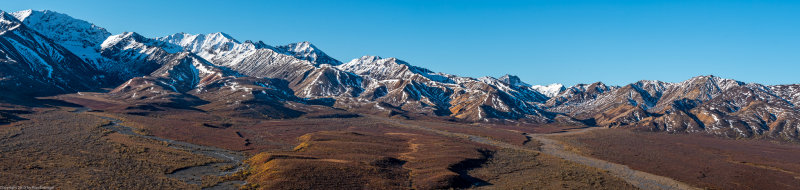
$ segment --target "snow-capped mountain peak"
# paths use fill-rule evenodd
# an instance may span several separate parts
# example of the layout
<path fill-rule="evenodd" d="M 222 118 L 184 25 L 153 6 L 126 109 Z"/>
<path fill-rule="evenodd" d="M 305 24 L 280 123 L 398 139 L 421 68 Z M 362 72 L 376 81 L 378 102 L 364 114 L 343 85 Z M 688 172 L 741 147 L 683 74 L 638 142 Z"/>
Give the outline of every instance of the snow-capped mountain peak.
<path fill-rule="evenodd" d="M 5 93 L 19 93 L 31 95 L 36 94 L 40 95 L 74 91 L 79 90 L 85 90 L 99 85 L 97 71 L 90 67 L 67 49 L 51 40 L 46 36 L 28 26 L 8 12 L 0 11 L 0 58 L 0 75 L 3 79 L 0 83 L 0 89 Z M 23 90 L 19 87 L 29 87 Z"/>
<path fill-rule="evenodd" d="M 0 34 L 4 33 L 9 30 L 11 30 L 20 26 L 21 25 L 20 21 L 7 12 L 0 10 Z"/>
<path fill-rule="evenodd" d="M 93 65 L 97 68 L 105 68 L 104 63 L 109 61 L 103 59 L 99 52 L 100 46 L 111 34 L 105 29 L 83 20 L 74 18 L 68 15 L 48 10 L 22 10 L 11 14 L 25 25 L 60 45 L 79 57 L 84 61 Z"/>
<path fill-rule="evenodd" d="M 337 66 L 338 69 L 349 72 L 361 75 L 366 75 L 372 78 L 380 80 L 391 79 L 419 79 L 423 78 L 429 80 L 446 83 L 454 83 L 454 81 L 448 78 L 445 74 L 439 73 L 435 73 L 428 69 L 411 65 L 404 61 L 394 58 L 384 58 L 377 56 L 373 56 L 367 55 L 350 61 L 350 62 Z"/>
<path fill-rule="evenodd" d="M 341 65 L 341 62 L 329 56 L 310 43 L 306 42 L 295 43 L 276 47 L 269 46 L 261 41 L 255 42 L 248 40 L 242 43 L 225 33 L 220 32 L 207 34 L 188 34 L 183 32 L 155 39 L 157 40 L 183 47 L 183 49 L 197 54 L 206 59 L 214 61 L 217 60 L 224 60 L 238 62 L 234 60 L 240 60 L 249 55 L 260 49 L 269 49 L 279 53 L 295 57 L 295 58 L 307 61 L 318 67 L 323 64 L 335 65 Z"/>
<path fill-rule="evenodd" d="M 544 85 L 546 86 L 540 85 L 535 85 L 531 86 L 531 88 L 551 98 L 556 96 L 567 88 L 563 85 L 558 83 L 553 83 L 555 84 Z"/>
<path fill-rule="evenodd" d="M 308 54 L 317 52 L 317 48 L 314 45 L 307 41 L 302 42 L 294 43 L 282 46 L 278 46 L 278 49 L 283 49 L 288 51 L 300 53 L 304 53 Z"/>
<path fill-rule="evenodd" d="M 182 48 L 176 45 L 167 43 L 150 38 L 145 37 L 135 32 L 125 32 L 121 34 L 111 36 L 104 41 L 101 45 L 103 56 L 113 57 L 117 60 L 128 60 L 122 62 L 129 62 L 132 60 L 141 60 L 151 55 L 156 54 L 166 55 L 181 52 Z M 126 64 L 121 62 L 115 65 Z"/>
<path fill-rule="evenodd" d="M 371 70 L 383 70 L 395 68 L 411 67 L 414 71 L 419 71 L 419 73 L 432 73 L 432 71 L 424 68 L 413 66 L 404 61 L 392 57 L 388 58 L 383 58 L 379 56 L 366 55 L 359 58 L 354 59 L 347 63 L 339 66 L 342 70 L 351 70 L 356 72 L 354 73 L 365 73 Z"/>
<path fill-rule="evenodd" d="M 189 34 L 181 32 L 171 35 L 164 37 L 156 38 L 157 40 L 162 41 L 180 46 L 185 50 L 196 53 L 201 53 L 205 51 L 211 51 L 220 50 L 224 51 L 232 49 L 236 45 L 240 45 L 241 43 L 229 35 L 221 32 L 206 34 Z"/>
<path fill-rule="evenodd" d="M 356 59 L 354 59 L 347 63 L 338 66 L 339 69 L 346 71 L 352 72 L 358 74 L 375 74 L 379 75 L 395 73 L 394 71 L 406 69 L 402 67 L 409 67 L 403 62 L 398 62 L 396 58 L 384 58 L 377 56 L 366 55 Z M 381 76 L 376 78 L 382 78 Z"/>
<path fill-rule="evenodd" d="M 282 53 L 293 56 L 299 59 L 306 60 L 311 62 L 318 66 L 324 64 L 335 66 L 342 64 L 343 63 L 329 56 L 320 50 L 315 46 L 307 41 L 302 42 L 294 43 L 291 44 L 280 46 L 275 47 L 276 50 Z"/>
<path fill-rule="evenodd" d="M 68 15 L 53 11 L 45 10 L 40 11 L 34 10 L 22 10 L 11 14 L 26 25 L 78 55 L 84 58 L 90 56 L 88 52 L 95 52 L 96 47 L 102 43 L 105 39 L 111 35 L 107 30 L 86 21 L 74 18 Z"/>
<path fill-rule="evenodd" d="M 267 48 L 268 49 L 273 49 L 273 47 L 266 44 L 262 41 L 260 41 L 254 42 L 250 40 L 247 40 L 243 43 L 246 44 L 251 44 L 257 49 Z"/>
<path fill-rule="evenodd" d="M 109 37 L 101 43 L 101 48 L 105 49 L 110 47 L 118 43 L 127 38 L 129 38 L 135 35 L 139 35 L 138 34 L 131 32 L 123 32 L 125 33 L 114 35 L 113 35 Z"/>
<path fill-rule="evenodd" d="M 532 86 L 528 84 L 521 81 L 521 80 L 518 76 L 507 74 L 497 79 L 507 84 L 514 86 L 522 86 L 528 87 Z"/>
<path fill-rule="evenodd" d="M 133 32 L 124 32 L 124 33 L 108 37 L 101 45 L 101 48 L 104 49 L 110 48 L 119 44 L 124 41 L 127 46 L 144 46 L 156 48 L 160 48 L 170 53 L 175 53 L 180 52 L 181 48 L 173 45 L 149 38 L 143 36 L 137 33 Z M 127 47 L 123 49 L 131 49 Z"/>
<path fill-rule="evenodd" d="M 745 85 L 745 83 L 743 82 L 731 79 L 727 79 L 712 75 L 708 75 L 704 76 L 698 76 L 682 82 L 679 84 L 699 84 L 706 85 L 712 88 L 716 88 L 719 90 L 727 90 L 733 87 L 738 86 Z"/>

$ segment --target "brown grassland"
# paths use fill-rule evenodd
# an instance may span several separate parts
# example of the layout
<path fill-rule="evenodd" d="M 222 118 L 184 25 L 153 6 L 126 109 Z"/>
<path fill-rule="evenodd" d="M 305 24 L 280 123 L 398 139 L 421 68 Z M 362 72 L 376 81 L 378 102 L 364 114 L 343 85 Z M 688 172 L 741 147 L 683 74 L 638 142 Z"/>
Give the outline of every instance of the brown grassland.
<path fill-rule="evenodd" d="M 213 159 L 172 149 L 145 139 L 115 134 L 99 127 L 108 122 L 89 115 L 72 113 L 59 109 L 38 109 L 35 114 L 21 115 L 29 120 L 21 121 L 11 126 L 0 126 L 0 184 L 7 186 L 52 186 L 61 189 L 143 189 L 188 188 L 193 187 L 174 179 L 167 178 L 164 174 L 180 168 L 212 162 Z"/>
<path fill-rule="evenodd" d="M 726 139 L 715 137 L 696 135 L 643 132 L 626 129 L 602 129 L 574 135 L 557 137 L 561 142 L 566 142 L 573 150 L 585 155 L 629 166 L 634 169 L 672 178 L 699 187 L 711 189 L 800 189 L 800 147 L 796 144 L 786 144 L 762 140 Z"/>
<path fill-rule="evenodd" d="M 270 120 L 219 116 L 211 112 L 165 108 L 151 109 L 141 106 L 127 106 L 122 103 L 89 97 L 70 101 L 93 109 L 85 112 L 73 112 L 75 108 L 63 107 L 37 108 L 29 114 L 16 114 L 25 119 L 0 126 L 1 185 L 43 185 L 66 189 L 196 189 L 234 180 L 247 180 L 242 189 L 448 189 L 452 188 L 541 189 L 632 189 L 630 185 L 606 172 L 576 164 L 537 152 L 538 144 L 526 136 L 532 126 L 481 125 L 433 120 L 403 120 L 398 123 L 372 116 L 329 117 L 325 115 L 342 115 L 337 111 L 311 114 L 295 119 L 274 119 Z M 100 127 L 111 122 L 101 117 L 120 119 L 122 125 L 134 128 L 136 133 L 206 146 L 218 147 L 241 152 L 249 156 L 246 169 L 228 176 L 204 176 L 202 185 L 193 185 L 167 176 L 179 169 L 217 162 L 214 158 L 172 148 L 160 141 L 120 134 Z M 470 136 L 483 137 L 492 141 L 506 143 L 519 148 L 515 150 L 495 146 L 468 138 Z M 548 130 L 557 131 L 561 126 L 549 126 Z M 405 124 L 424 127 L 428 130 L 405 126 Z"/>
<path fill-rule="evenodd" d="M 604 171 L 588 168 L 545 154 L 507 149 L 501 149 L 486 163 L 480 167 L 469 171 L 469 174 L 477 178 L 484 179 L 489 183 L 495 185 L 478 187 L 476 189 L 636 189 L 636 188 L 617 179 L 610 176 Z"/>

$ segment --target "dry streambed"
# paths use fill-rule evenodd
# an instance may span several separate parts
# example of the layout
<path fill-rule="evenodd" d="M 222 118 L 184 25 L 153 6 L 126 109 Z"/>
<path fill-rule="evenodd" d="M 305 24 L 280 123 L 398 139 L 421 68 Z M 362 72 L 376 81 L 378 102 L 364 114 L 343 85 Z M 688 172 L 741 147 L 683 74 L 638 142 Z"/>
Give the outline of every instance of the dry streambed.
<path fill-rule="evenodd" d="M 98 117 L 112 122 L 101 127 L 111 130 L 121 134 L 133 136 L 160 141 L 166 143 L 168 147 L 214 158 L 220 161 L 218 162 L 179 169 L 166 176 L 177 179 L 189 184 L 201 186 L 203 176 L 224 176 L 232 174 L 245 169 L 243 162 L 245 156 L 239 153 L 232 151 L 214 147 L 200 145 L 179 141 L 152 136 L 144 135 L 135 132 L 133 128 L 119 124 L 123 122 L 118 119 L 109 117 L 99 116 Z M 245 185 L 246 181 L 227 181 L 205 189 L 236 189 L 236 185 Z M 76 112 L 85 112 L 87 109 L 80 109 Z"/>

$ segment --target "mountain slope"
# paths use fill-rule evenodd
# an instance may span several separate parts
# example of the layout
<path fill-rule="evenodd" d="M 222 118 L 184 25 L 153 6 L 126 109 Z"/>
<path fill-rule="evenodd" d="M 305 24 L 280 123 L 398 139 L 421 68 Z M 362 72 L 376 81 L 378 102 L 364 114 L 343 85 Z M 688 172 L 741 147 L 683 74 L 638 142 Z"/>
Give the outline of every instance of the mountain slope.
<path fill-rule="evenodd" d="M 47 10 L 41 11 L 27 10 L 10 13 L 30 28 L 37 31 L 43 35 L 71 51 L 86 61 L 90 63 L 98 58 L 99 45 L 107 38 L 112 35 L 107 30 L 83 20 L 73 18 L 65 14 Z"/>
<path fill-rule="evenodd" d="M 678 133 L 705 133 L 736 138 L 746 138 L 761 137 L 797 141 L 800 128 L 796 117 L 800 110 L 792 100 L 796 100 L 796 90 L 790 86 L 766 86 L 758 84 L 746 84 L 739 81 L 711 76 L 701 76 L 677 83 L 669 83 L 658 81 L 641 81 L 621 87 L 611 88 L 602 88 L 602 85 L 592 85 L 587 89 L 582 84 L 569 89 L 547 103 L 550 111 L 562 112 L 580 119 L 591 119 L 601 126 L 630 126 L 651 130 Z"/>
<path fill-rule="evenodd" d="M 360 77 L 316 63 L 315 61 L 336 62 L 331 60 L 322 52 L 307 43 L 293 46 L 295 48 L 287 48 L 277 49 L 259 42 L 255 43 L 248 41 L 241 43 L 224 33 L 203 34 L 193 35 L 181 33 L 156 39 L 179 46 L 186 50 L 195 53 L 216 65 L 230 68 L 245 75 L 255 77 L 279 78 L 287 81 L 297 96 L 309 98 L 314 97 L 345 96 L 357 96 L 361 89 L 361 81 Z M 299 49 L 304 52 L 292 52 Z"/>
<path fill-rule="evenodd" d="M 13 92 L 17 94 L 35 95 L 37 96 L 89 90 L 102 84 L 100 72 L 95 69 L 65 48 L 53 42 L 36 31 L 29 28 L 10 14 L 6 12 L 0 11 L 0 77 L 0 87 L 5 92 Z"/>
<path fill-rule="evenodd" d="M 319 66 L 322 64 L 326 64 L 334 66 L 341 65 L 341 62 L 329 56 L 320 50 L 315 46 L 309 42 L 301 42 L 280 46 L 275 47 L 275 49 L 282 53 L 296 57 L 296 58 L 309 61 L 315 64 L 315 66 Z"/>
<path fill-rule="evenodd" d="M 225 68 L 213 65 L 195 54 L 187 52 L 171 54 L 169 60 L 147 76 L 132 78 L 109 93 L 110 97 L 117 100 L 124 100 L 137 106 L 129 107 L 134 109 L 142 107 L 157 110 L 164 110 L 158 107 L 167 108 L 209 111 L 231 116 L 265 118 L 288 118 L 300 116 L 303 112 L 287 108 L 283 105 L 288 102 L 304 103 L 302 99 L 297 98 L 287 91 L 280 81 L 260 78 L 247 77 Z"/>
<path fill-rule="evenodd" d="M 155 41 L 132 32 L 127 32 L 117 35 L 112 35 L 105 29 L 83 20 L 77 19 L 65 14 L 47 10 L 41 11 L 25 10 L 11 13 L 25 25 L 41 34 L 48 39 L 57 44 L 61 45 L 100 72 L 107 85 L 117 85 L 133 77 L 145 75 L 157 66 L 141 63 L 148 57 L 153 58 L 167 55 L 156 51 L 156 49 L 165 50 L 170 53 L 175 53 L 181 49 L 177 47 L 167 47 L 165 43 L 159 44 Z"/>
<path fill-rule="evenodd" d="M 360 58 L 338 66 L 339 69 L 357 74 L 364 77 L 366 82 L 363 98 L 371 102 L 376 102 L 411 113 L 418 113 L 431 116 L 446 116 L 468 121 L 511 120 L 525 119 L 540 122 L 551 122 L 553 116 L 542 111 L 534 103 L 546 101 L 547 97 L 526 86 L 511 84 L 489 77 L 477 79 L 434 72 L 424 68 L 413 66 L 406 62 L 393 58 L 383 58 L 375 56 L 364 56 Z M 378 109 L 389 110 L 382 106 L 374 106 Z M 350 102 L 364 102 L 362 101 L 346 101 Z"/>

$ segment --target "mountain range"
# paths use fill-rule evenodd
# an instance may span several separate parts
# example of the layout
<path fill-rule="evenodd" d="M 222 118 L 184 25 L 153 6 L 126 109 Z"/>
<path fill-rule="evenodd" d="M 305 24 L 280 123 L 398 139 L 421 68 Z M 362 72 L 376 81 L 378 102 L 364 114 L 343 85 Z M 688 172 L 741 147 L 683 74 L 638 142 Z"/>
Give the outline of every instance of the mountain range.
<path fill-rule="evenodd" d="M 231 116 L 275 119 L 296 117 L 321 110 L 336 110 L 393 117 L 443 119 L 452 121 L 516 124 L 558 123 L 590 126 L 629 127 L 673 133 L 699 133 L 735 138 L 764 138 L 800 142 L 800 85 L 764 85 L 711 76 L 699 76 L 677 83 L 643 80 L 623 86 L 606 85 L 600 82 L 567 87 L 559 84 L 545 85 L 530 85 L 513 76 L 471 78 L 431 71 L 396 58 L 365 56 L 344 62 L 334 59 L 309 42 L 272 46 L 260 41 L 240 41 L 225 33 L 197 34 L 176 33 L 168 36 L 152 38 L 131 32 L 113 35 L 105 29 L 88 22 L 58 12 L 26 10 L 12 13 L 0 11 L 0 98 L 4 102 L 24 101 L 26 97 L 35 97 L 84 92 L 100 92 L 107 98 L 159 109 L 184 109 L 223 113 Z"/>

